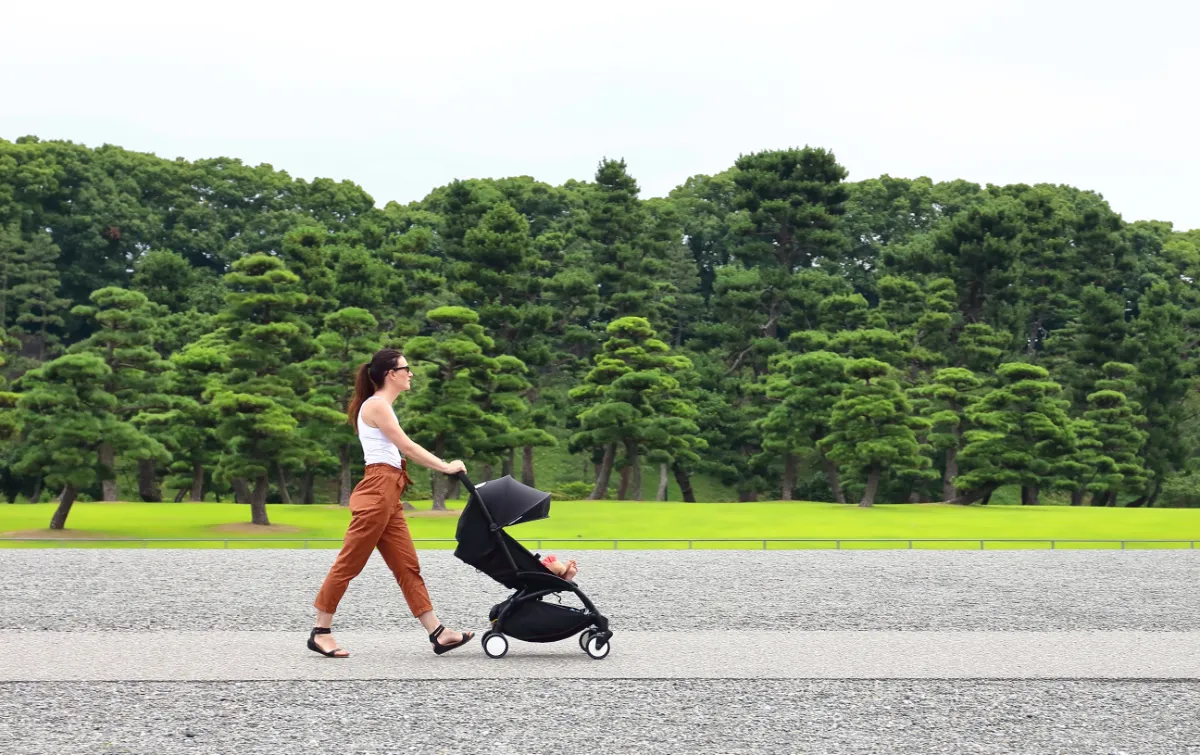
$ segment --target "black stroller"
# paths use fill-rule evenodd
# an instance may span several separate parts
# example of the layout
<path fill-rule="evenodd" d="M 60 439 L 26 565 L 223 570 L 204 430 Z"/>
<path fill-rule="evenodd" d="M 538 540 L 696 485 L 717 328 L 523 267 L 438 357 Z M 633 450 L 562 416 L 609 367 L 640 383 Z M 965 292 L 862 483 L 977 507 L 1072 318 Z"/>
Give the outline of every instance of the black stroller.
<path fill-rule="evenodd" d="M 454 556 L 515 591 L 506 601 L 492 607 L 489 616 L 492 626 L 483 636 L 481 643 L 485 653 L 492 658 L 502 658 L 508 651 L 507 635 L 526 642 L 554 642 L 579 634 L 580 647 L 593 659 L 604 659 L 611 650 L 608 621 L 576 585 L 554 574 L 503 529 L 507 526 L 547 518 L 549 514 L 550 495 L 516 481 L 509 475 L 474 486 L 463 473 L 459 476 L 469 492 L 468 502 L 458 521 Z M 575 593 L 582 602 L 584 609 L 543 601 L 544 597 L 565 592 Z"/>

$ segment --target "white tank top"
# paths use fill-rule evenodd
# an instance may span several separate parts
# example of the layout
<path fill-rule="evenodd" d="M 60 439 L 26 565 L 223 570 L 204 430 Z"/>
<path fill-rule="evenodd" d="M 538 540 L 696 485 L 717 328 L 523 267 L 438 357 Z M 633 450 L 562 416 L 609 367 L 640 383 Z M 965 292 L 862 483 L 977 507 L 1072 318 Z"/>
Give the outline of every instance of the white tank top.
<path fill-rule="evenodd" d="M 362 418 L 361 406 L 357 420 L 358 434 L 363 452 L 365 465 L 381 463 L 388 464 L 398 468 L 403 468 L 403 459 L 396 445 L 378 428 L 367 425 Z M 365 408 L 366 401 L 381 397 L 371 396 L 362 404 Z M 394 410 L 389 405 L 389 409 L 395 417 Z"/>

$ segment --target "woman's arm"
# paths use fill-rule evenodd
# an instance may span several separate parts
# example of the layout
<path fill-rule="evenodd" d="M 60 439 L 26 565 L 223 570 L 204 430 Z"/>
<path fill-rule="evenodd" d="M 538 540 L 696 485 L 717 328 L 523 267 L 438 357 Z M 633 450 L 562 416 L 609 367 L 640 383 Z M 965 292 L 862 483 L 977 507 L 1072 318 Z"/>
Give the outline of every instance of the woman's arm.
<path fill-rule="evenodd" d="M 382 408 L 385 402 L 368 402 L 362 411 L 364 421 L 374 425 L 390 440 L 395 444 L 405 458 L 429 469 L 449 475 L 465 471 L 465 465 L 459 460 L 449 463 L 440 459 L 407 436 L 399 425 L 393 412 Z"/>

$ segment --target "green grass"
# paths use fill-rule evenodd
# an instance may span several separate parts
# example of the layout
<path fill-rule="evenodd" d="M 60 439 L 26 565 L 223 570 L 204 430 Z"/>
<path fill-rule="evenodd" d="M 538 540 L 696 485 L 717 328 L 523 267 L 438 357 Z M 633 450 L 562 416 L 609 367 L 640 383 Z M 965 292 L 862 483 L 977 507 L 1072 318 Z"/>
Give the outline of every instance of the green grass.
<path fill-rule="evenodd" d="M 763 538 L 892 538 L 892 542 L 880 544 L 843 543 L 842 547 L 908 547 L 907 539 L 959 539 L 955 542 L 914 544 L 918 548 L 979 548 L 978 540 L 1011 540 L 986 547 L 1048 547 L 1047 543 L 1025 544 L 1011 541 L 1034 539 L 1117 540 L 1200 540 L 1200 509 L 1143 509 L 998 506 L 962 507 L 943 505 L 881 505 L 868 509 L 824 503 L 769 502 L 761 503 L 687 503 L 555 501 L 550 519 L 513 527 L 508 532 L 522 541 L 543 540 L 542 549 L 613 548 L 612 539 L 676 539 L 672 544 L 623 544 L 622 548 L 687 547 L 687 539 L 743 540 L 716 544 L 695 543 L 692 547 L 761 548 Z M 245 542 L 250 538 L 342 538 L 349 518 L 349 510 L 335 506 L 268 505 L 272 528 L 259 531 L 249 525 L 249 506 L 233 504 L 76 503 L 71 512 L 66 533 L 79 545 L 114 547 L 96 538 L 227 538 L 233 547 L 272 547 L 270 543 Z M 35 530 L 44 535 L 55 504 L 0 505 L 0 534 Z M 456 518 L 417 514 L 408 519 L 415 538 L 453 538 Z M 834 542 L 797 544 L 771 543 L 768 548 L 834 547 Z M 177 547 L 226 547 L 222 541 L 204 545 L 180 543 Z M 1120 545 L 1095 543 L 1068 547 L 1116 547 Z M 418 510 L 428 510 L 429 501 L 415 501 Z M 338 547 L 336 543 L 310 545 L 310 547 Z M 300 543 L 278 545 L 282 547 L 300 547 Z M 8 547 L 29 544 L 9 542 Z"/>

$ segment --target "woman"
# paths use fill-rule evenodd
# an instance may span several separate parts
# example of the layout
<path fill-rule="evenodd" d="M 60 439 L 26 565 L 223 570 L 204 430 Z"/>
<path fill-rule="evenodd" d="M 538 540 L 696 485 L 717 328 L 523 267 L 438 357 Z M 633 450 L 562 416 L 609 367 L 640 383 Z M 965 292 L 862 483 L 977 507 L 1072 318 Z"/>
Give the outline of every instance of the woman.
<path fill-rule="evenodd" d="M 475 634 L 447 631 L 435 616 L 420 570 L 417 554 L 404 517 L 401 499 L 410 481 L 405 469 L 404 458 L 447 476 L 466 471 L 461 460 L 446 463 L 410 439 L 400 427 L 392 406 L 399 394 L 411 387 L 412 371 L 401 351 L 385 348 L 375 353 L 369 363 L 359 366 L 353 398 L 348 409 L 348 422 L 355 425 L 365 458 L 365 474 L 352 493 L 349 504 L 352 517 L 342 547 L 314 602 L 318 617 L 307 643 L 308 648 L 328 657 L 343 658 L 350 654 L 336 645 L 330 630 L 333 615 L 350 581 L 360 573 L 376 547 L 401 587 L 409 608 L 427 630 L 435 653 L 439 655 L 468 642 Z"/>

